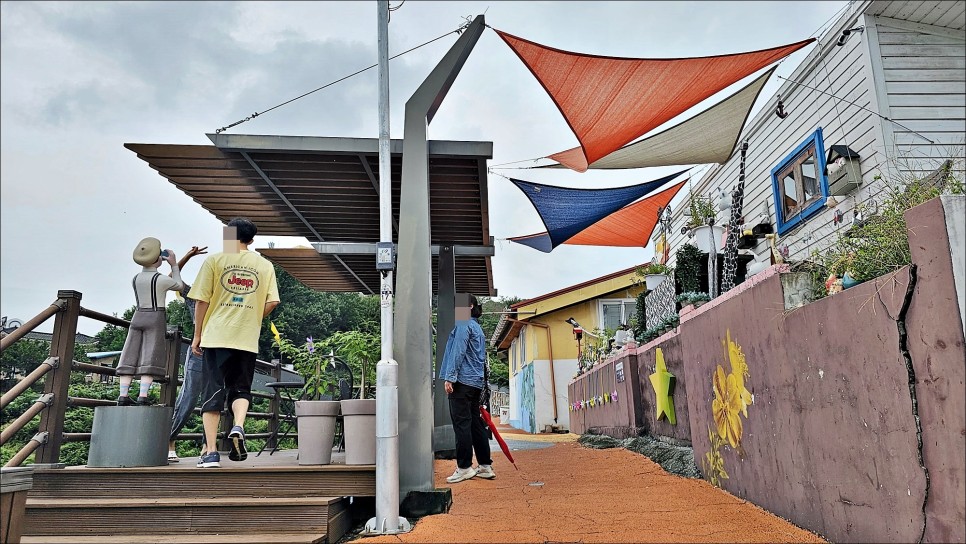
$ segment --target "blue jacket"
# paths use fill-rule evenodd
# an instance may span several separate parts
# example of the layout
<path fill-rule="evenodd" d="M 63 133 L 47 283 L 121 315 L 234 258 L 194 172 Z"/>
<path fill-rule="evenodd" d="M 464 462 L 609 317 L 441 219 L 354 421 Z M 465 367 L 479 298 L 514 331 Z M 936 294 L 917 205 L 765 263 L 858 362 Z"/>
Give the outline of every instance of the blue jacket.
<path fill-rule="evenodd" d="M 475 319 L 457 321 L 454 328 L 448 338 L 441 365 L 440 376 L 443 380 L 455 383 L 457 382 L 480 389 L 484 388 L 484 366 L 486 361 L 485 338 L 482 328 Z"/>

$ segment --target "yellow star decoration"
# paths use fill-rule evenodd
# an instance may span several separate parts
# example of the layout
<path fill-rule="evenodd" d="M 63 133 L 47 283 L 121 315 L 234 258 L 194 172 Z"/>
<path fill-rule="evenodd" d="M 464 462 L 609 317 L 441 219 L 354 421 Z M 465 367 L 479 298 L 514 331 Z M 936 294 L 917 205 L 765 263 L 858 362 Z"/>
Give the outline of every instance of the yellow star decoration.
<path fill-rule="evenodd" d="M 675 425 L 676 420 L 672 396 L 675 380 L 675 376 L 667 371 L 665 360 L 661 348 L 656 348 L 656 366 L 655 373 L 648 376 L 655 393 L 656 405 L 656 419 L 659 420 L 664 416 L 670 424 Z"/>

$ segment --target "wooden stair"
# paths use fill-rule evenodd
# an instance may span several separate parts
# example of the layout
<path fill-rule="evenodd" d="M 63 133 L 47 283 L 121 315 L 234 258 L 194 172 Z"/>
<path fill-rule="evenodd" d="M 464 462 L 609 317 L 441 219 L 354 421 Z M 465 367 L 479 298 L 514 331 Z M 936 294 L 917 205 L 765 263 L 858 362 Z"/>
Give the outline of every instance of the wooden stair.
<path fill-rule="evenodd" d="M 234 544 L 242 542 L 288 543 L 335 543 L 350 529 L 349 497 L 370 497 L 376 495 L 374 466 L 249 466 L 213 469 L 196 468 L 193 461 L 179 466 L 136 468 L 93 468 L 39 469 L 34 474 L 33 487 L 28 495 L 22 543 L 31 543 L 187 543 Z"/>

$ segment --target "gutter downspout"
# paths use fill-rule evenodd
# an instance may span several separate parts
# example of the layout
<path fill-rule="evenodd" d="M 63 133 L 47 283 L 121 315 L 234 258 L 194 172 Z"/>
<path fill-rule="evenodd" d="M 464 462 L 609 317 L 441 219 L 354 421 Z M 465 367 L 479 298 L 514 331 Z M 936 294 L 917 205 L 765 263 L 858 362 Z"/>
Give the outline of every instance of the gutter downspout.
<path fill-rule="evenodd" d="M 556 393 L 555 380 L 554 361 L 552 353 L 552 344 L 551 333 L 549 325 L 539 323 L 507 318 L 506 321 L 520 323 L 526 325 L 531 325 L 540 327 L 546 330 L 548 343 L 548 351 L 550 370 L 551 385 L 553 402 L 552 401 L 554 423 L 558 423 L 557 397 Z"/>

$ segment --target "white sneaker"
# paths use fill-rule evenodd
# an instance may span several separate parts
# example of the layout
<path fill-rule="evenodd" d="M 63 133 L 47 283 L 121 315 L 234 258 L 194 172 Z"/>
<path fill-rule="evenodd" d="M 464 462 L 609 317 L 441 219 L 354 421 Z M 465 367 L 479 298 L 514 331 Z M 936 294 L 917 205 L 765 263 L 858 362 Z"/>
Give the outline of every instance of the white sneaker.
<path fill-rule="evenodd" d="M 179 462 L 180 460 L 175 450 L 169 450 L 167 457 L 167 461 L 170 463 Z"/>
<path fill-rule="evenodd" d="M 496 476 L 493 470 L 491 465 L 479 465 L 476 470 L 476 476 L 481 478 L 488 479 L 494 479 Z"/>
<path fill-rule="evenodd" d="M 471 467 L 464 469 L 458 469 L 449 477 L 445 480 L 449 483 L 456 483 L 473 478 L 477 475 L 477 471 Z"/>

